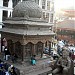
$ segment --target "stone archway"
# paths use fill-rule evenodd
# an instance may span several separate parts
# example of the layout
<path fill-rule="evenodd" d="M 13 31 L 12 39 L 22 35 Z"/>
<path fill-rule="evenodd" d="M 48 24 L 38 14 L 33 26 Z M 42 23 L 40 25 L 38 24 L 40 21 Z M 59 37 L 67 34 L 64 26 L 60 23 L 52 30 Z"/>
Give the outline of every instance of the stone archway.
<path fill-rule="evenodd" d="M 15 51 L 14 51 L 16 55 L 20 58 L 22 57 L 22 46 L 20 42 L 18 41 L 16 42 L 15 43 Z"/>
<path fill-rule="evenodd" d="M 31 57 L 32 56 L 34 52 L 33 53 L 33 48 L 34 44 L 30 42 L 28 42 L 25 46 L 25 57 Z"/>
<path fill-rule="evenodd" d="M 14 51 L 13 46 L 13 42 L 10 38 L 10 40 L 7 40 L 7 47 L 11 55 L 12 54 L 13 54 Z"/>
<path fill-rule="evenodd" d="M 36 53 L 37 55 L 41 55 L 42 58 L 43 52 L 43 43 L 40 41 L 36 44 L 37 48 Z"/>

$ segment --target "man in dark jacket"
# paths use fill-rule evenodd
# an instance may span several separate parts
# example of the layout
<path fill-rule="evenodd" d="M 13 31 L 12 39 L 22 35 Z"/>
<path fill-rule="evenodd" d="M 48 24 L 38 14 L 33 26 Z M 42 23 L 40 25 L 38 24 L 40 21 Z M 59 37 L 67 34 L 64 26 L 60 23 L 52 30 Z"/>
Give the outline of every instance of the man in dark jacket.
<path fill-rule="evenodd" d="M 4 50 L 5 54 L 5 60 L 8 60 L 8 58 L 10 55 L 10 53 L 8 49 L 7 48 L 6 46 Z"/>

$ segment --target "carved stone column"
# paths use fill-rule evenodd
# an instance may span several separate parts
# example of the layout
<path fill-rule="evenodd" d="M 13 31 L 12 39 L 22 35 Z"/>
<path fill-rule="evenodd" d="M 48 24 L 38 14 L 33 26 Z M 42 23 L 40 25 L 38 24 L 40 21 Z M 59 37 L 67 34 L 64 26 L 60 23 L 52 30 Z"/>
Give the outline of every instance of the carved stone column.
<path fill-rule="evenodd" d="M 43 43 L 41 53 L 41 59 L 43 55 L 44 45 Z"/>
<path fill-rule="evenodd" d="M 45 48 L 45 42 L 43 45 L 43 48 Z"/>
<path fill-rule="evenodd" d="M 25 45 L 22 45 L 22 61 L 24 61 L 25 53 Z"/>
<path fill-rule="evenodd" d="M 36 45 L 34 44 L 32 48 L 32 55 L 36 55 Z"/>
<path fill-rule="evenodd" d="M 34 44 L 34 53 L 36 56 L 36 44 Z"/>
<path fill-rule="evenodd" d="M 13 48 L 15 54 L 15 43 L 13 43 Z"/>
<path fill-rule="evenodd" d="M 49 42 L 49 55 L 51 52 L 51 42 Z"/>

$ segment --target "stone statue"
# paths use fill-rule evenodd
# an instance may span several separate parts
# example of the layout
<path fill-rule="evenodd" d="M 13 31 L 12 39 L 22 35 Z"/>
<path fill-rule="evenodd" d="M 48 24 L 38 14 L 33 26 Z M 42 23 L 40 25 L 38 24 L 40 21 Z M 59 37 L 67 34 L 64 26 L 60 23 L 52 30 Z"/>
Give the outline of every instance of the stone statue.
<path fill-rule="evenodd" d="M 53 75 L 68 75 L 68 72 L 71 66 L 71 61 L 69 57 L 69 52 L 67 50 L 63 50 L 62 53 L 62 57 L 59 58 L 56 63 L 55 66 L 57 66 L 52 72 Z"/>

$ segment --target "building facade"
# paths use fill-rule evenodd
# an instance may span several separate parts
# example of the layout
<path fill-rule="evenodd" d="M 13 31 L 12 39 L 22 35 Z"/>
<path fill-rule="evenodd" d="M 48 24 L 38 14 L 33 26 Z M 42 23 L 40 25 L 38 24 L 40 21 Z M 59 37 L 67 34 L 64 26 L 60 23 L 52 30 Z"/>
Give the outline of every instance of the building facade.
<path fill-rule="evenodd" d="M 38 4 L 42 9 L 43 12 L 42 17 L 42 18 L 46 20 L 47 22 L 52 23 L 54 22 L 54 1 L 52 0 L 38 0 L 38 3 L 37 0 L 35 0 L 36 4 L 37 2 Z"/>
<path fill-rule="evenodd" d="M 2 21 L 4 21 L 7 17 L 12 16 L 12 0 L 1 0 L 0 3 L 0 25 L 2 25 Z"/>
<path fill-rule="evenodd" d="M 62 18 L 61 17 L 62 21 L 57 20 L 55 24 L 56 31 L 57 33 L 58 39 L 61 39 L 69 41 L 70 44 L 74 44 L 75 46 L 75 13 L 74 15 L 75 11 L 75 10 L 71 9 L 65 9 L 67 10 L 62 10 L 64 11 L 64 15 L 62 15 L 66 17 L 64 19 Z"/>
<path fill-rule="evenodd" d="M 71 44 L 75 45 L 75 20 L 71 19 L 67 19 L 63 21 L 57 23 L 57 35 L 58 39 L 60 39 L 68 41 L 69 44 Z"/>
<path fill-rule="evenodd" d="M 13 3 L 12 3 L 12 0 L 0 0 L 0 28 L 2 28 L 2 27 L 4 25 L 3 22 L 7 17 L 12 16 L 12 5 Z M 0 34 L 0 38 L 1 38 L 1 34 Z M 1 47 L 0 47 L 0 51 L 1 51 Z M 1 45 L 0 45 L 1 46 Z"/>

